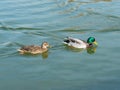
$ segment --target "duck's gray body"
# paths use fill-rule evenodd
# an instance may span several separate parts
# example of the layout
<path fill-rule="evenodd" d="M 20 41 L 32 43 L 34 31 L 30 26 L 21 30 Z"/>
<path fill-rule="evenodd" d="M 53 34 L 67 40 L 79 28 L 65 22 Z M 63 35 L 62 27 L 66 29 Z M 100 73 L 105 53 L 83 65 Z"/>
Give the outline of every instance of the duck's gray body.
<path fill-rule="evenodd" d="M 67 37 L 64 41 L 63 43 L 69 46 L 71 46 L 77 48 L 85 48 L 83 49 L 87 48 L 88 45 L 89 44 L 84 41 L 80 39 L 69 37 Z"/>

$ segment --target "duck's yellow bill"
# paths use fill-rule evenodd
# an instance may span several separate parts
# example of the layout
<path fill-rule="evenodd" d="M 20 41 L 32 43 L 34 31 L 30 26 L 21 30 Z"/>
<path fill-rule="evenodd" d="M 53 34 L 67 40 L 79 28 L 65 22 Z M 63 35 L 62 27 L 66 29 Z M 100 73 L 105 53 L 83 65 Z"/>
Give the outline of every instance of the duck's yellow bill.
<path fill-rule="evenodd" d="M 95 45 L 99 45 L 98 44 L 95 40 L 94 43 Z"/>

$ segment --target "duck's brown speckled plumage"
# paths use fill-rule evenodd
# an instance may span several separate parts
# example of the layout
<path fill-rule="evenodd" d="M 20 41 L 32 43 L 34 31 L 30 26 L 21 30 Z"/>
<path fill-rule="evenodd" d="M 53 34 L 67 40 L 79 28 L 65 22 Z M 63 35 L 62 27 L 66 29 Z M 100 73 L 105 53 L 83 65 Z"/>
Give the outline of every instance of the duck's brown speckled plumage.
<path fill-rule="evenodd" d="M 33 54 L 40 54 L 46 52 L 48 50 L 49 44 L 47 42 L 43 42 L 41 46 L 32 45 L 26 46 L 21 47 L 18 51 L 22 54 L 28 53 Z"/>

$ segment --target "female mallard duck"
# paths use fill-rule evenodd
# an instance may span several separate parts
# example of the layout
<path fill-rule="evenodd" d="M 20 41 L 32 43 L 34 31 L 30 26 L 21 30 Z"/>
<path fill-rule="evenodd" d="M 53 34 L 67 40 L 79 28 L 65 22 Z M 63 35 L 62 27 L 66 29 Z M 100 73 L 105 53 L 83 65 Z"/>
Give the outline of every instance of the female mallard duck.
<path fill-rule="evenodd" d="M 84 48 L 84 49 L 89 47 L 93 47 L 94 45 L 97 46 L 97 43 L 94 37 L 90 37 L 86 40 L 88 41 L 86 42 L 80 39 L 68 37 L 64 40 L 64 44 L 75 48 Z"/>
<path fill-rule="evenodd" d="M 25 46 L 21 47 L 18 51 L 22 54 L 27 54 L 25 53 L 34 54 L 41 54 L 47 51 L 49 46 L 50 45 L 46 42 L 43 42 L 41 46 L 29 45 L 31 46 Z"/>

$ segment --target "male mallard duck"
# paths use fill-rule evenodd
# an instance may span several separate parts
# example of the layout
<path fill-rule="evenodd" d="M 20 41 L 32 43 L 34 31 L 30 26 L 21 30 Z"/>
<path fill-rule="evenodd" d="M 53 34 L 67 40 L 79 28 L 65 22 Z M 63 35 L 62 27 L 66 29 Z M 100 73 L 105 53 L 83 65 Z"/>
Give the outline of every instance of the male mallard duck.
<path fill-rule="evenodd" d="M 84 49 L 89 47 L 93 47 L 95 44 L 97 47 L 97 43 L 94 37 L 90 37 L 86 40 L 88 41 L 86 42 L 80 39 L 69 37 L 68 37 L 64 40 L 64 44 L 75 48 L 84 48 Z"/>
<path fill-rule="evenodd" d="M 25 53 L 34 54 L 41 54 L 47 51 L 49 46 L 50 45 L 46 42 L 43 42 L 41 46 L 29 45 L 31 46 L 25 46 L 21 47 L 18 51 L 22 54 L 27 54 Z"/>

